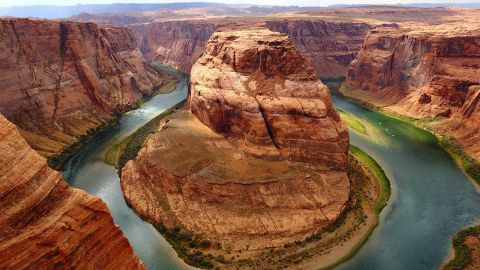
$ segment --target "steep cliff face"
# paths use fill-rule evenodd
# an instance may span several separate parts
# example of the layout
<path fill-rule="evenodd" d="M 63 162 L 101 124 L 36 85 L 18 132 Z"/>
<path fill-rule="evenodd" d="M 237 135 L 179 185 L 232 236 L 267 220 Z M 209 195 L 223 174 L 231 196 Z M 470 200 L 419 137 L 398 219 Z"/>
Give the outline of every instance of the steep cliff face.
<path fill-rule="evenodd" d="M 161 84 L 161 76 L 148 66 L 136 44 L 134 37 L 124 28 L 100 27 L 93 23 L 80 23 L 22 19 L 1 19 L 0 24 L 0 83 L 2 87 L 2 100 L 0 100 L 0 111 L 12 122 L 19 126 L 23 135 L 32 147 L 45 156 L 49 156 L 58 152 L 67 145 L 73 142 L 81 135 L 135 104 L 143 96 L 152 94 L 153 90 Z"/>
<path fill-rule="evenodd" d="M 65 183 L 60 174 L 47 166 L 46 160 L 33 150 L 29 146 L 19 133 L 15 126 L 0 114 L 0 207 L 2 214 L 0 222 L 0 269 L 144 269 L 143 265 L 118 227 L 114 224 L 106 205 L 99 199 L 84 192 L 70 187 Z"/>
<path fill-rule="evenodd" d="M 236 20 L 227 20 L 219 21 L 218 19 L 206 20 L 180 21 L 157 22 L 153 23 L 133 25 L 128 27 L 133 31 L 141 49 L 148 59 L 171 64 L 189 73 L 192 66 L 201 55 L 205 45 L 212 33 L 218 29 L 232 29 L 249 26 L 263 26 L 271 30 L 287 34 L 291 37 L 293 43 L 309 60 L 319 77 L 331 77 L 345 75 L 348 66 L 362 46 L 364 37 L 373 26 L 363 23 L 337 23 L 318 20 L 279 20 L 257 19 L 245 20 L 241 18 Z"/>
<path fill-rule="evenodd" d="M 223 133 L 240 139 L 247 152 L 251 149 L 254 154 L 274 159 L 279 158 L 296 161 L 329 165 L 333 168 L 344 168 L 347 160 L 348 140 L 348 132 L 332 105 L 327 88 L 317 78 L 314 71 L 307 60 L 292 44 L 290 39 L 286 35 L 265 30 L 248 31 L 220 32 L 212 36 L 207 44 L 203 55 L 192 68 L 191 77 L 189 102 L 192 113 L 203 123 L 217 133 Z M 264 151 L 257 153 L 261 147 Z"/>
<path fill-rule="evenodd" d="M 351 62 L 362 48 L 364 39 L 367 34 L 374 26 L 364 23 L 356 23 L 348 22 L 340 23 L 317 20 L 273 20 L 265 22 L 265 26 L 271 30 L 283 33 L 290 36 L 295 47 L 309 59 L 312 66 L 319 77 L 336 77 L 345 75 Z"/>
<path fill-rule="evenodd" d="M 224 249 L 251 250 L 283 245 L 303 238 L 335 221 L 343 211 L 349 198 L 350 186 L 345 169 L 348 147 L 348 131 L 334 110 L 326 87 L 319 82 L 308 62 L 293 46 L 288 36 L 265 29 L 250 29 L 243 31 L 216 32 L 210 39 L 203 55 L 192 68 L 189 102 L 190 111 L 180 111 L 172 116 L 139 153 L 136 159 L 131 161 L 123 168 L 121 183 L 126 199 L 141 216 L 153 223 L 171 227 L 175 225 L 209 239 L 221 242 Z"/>
<path fill-rule="evenodd" d="M 403 28 L 382 28 L 372 31 L 367 38 L 363 49 L 352 63 L 349 70 L 346 83 L 360 91 L 344 87 L 344 93 L 365 100 L 376 105 L 386 106 L 389 111 L 419 118 L 434 118 L 438 121 L 426 125 L 444 135 L 451 135 L 459 140 L 473 156 L 480 159 L 480 149 L 474 141 L 478 142 L 478 130 L 480 122 L 478 115 L 478 88 L 480 84 L 480 39 L 478 35 L 478 30 L 468 31 L 459 31 L 454 28 L 449 32 L 445 30 L 441 31 L 432 27 L 419 32 L 411 29 Z"/>
<path fill-rule="evenodd" d="M 148 60 L 152 61 L 156 61 L 169 64 L 174 66 L 185 72 L 189 72 L 194 62 L 199 58 L 203 51 L 205 44 L 217 26 L 217 24 L 199 20 L 195 21 L 179 21 L 157 22 L 145 24 L 141 24 L 128 26 L 134 34 L 140 48 Z"/>

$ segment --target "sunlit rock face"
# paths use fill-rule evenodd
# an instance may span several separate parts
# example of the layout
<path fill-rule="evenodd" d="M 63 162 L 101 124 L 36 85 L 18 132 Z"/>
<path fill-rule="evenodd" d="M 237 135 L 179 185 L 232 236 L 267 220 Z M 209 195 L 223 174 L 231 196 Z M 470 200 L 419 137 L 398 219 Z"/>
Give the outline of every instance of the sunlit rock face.
<path fill-rule="evenodd" d="M 332 168 L 344 168 L 347 160 L 348 142 L 348 132 L 332 105 L 327 88 L 317 78 L 314 71 L 305 57 L 293 46 L 288 36 L 264 29 L 250 31 L 219 32 L 213 35 L 207 44 L 203 55 L 192 68 L 189 101 L 191 111 L 200 121 L 216 132 L 239 138 L 244 151 L 268 159 L 281 159 L 319 164 Z"/>
<path fill-rule="evenodd" d="M 253 18 L 237 18 L 233 19 L 206 19 L 167 21 L 135 24 L 127 26 L 134 34 L 140 48 L 148 60 L 167 63 L 189 73 L 193 65 L 203 53 L 206 44 L 213 32 L 236 27 L 264 27 L 276 32 L 287 34 L 291 39 L 293 44 L 310 62 L 318 77 L 325 78 L 344 76 L 350 63 L 362 48 L 364 39 L 368 32 L 373 28 L 372 24 L 352 22 L 333 22 L 316 19 L 295 19 L 289 18 L 285 19 Z"/>
<path fill-rule="evenodd" d="M 8 119 L 19 127 L 22 134 L 33 148 L 46 157 L 53 155 L 91 129 L 111 119 L 115 114 L 123 112 L 135 105 L 141 97 L 151 95 L 154 89 L 162 84 L 162 77 L 147 64 L 137 46 L 133 35 L 124 27 L 99 26 L 94 23 L 82 23 L 26 19 L 5 19 L 0 19 L 0 81 L 2 96 L 0 103 L 0 112 Z"/>
<path fill-rule="evenodd" d="M 350 192 L 350 183 L 345 169 L 348 149 L 348 132 L 333 108 L 327 88 L 320 83 L 308 62 L 291 44 L 290 39 L 283 34 L 255 28 L 242 31 L 217 32 L 210 38 L 203 55 L 192 68 L 190 87 L 189 109 L 179 111 L 168 118 L 157 133 L 150 138 L 134 160 L 129 161 L 122 170 L 121 185 L 126 199 L 139 215 L 153 224 L 171 227 L 177 226 L 214 241 L 219 241 L 225 249 L 246 250 L 279 246 L 302 239 L 336 220 L 346 208 Z"/>
<path fill-rule="evenodd" d="M 468 153 L 480 160 L 479 134 L 480 116 L 478 107 L 480 80 L 479 72 L 480 66 L 480 41 L 478 29 L 449 27 L 444 25 L 421 28 L 380 28 L 373 31 L 368 35 L 363 48 L 352 63 L 349 70 L 346 83 L 356 89 L 348 89 L 345 93 L 374 104 L 384 106 L 388 111 L 417 118 L 426 118 L 435 120 L 425 124 L 430 128 L 443 135 L 451 136 L 464 146 Z"/>
<path fill-rule="evenodd" d="M 0 269 L 146 269 L 120 230 L 114 223 L 107 206 L 98 198 L 80 190 L 69 187 L 64 181 L 60 173 L 49 168 L 45 159 L 29 147 L 14 125 L 0 114 L 0 210 L 2 214 L 0 221 Z"/>

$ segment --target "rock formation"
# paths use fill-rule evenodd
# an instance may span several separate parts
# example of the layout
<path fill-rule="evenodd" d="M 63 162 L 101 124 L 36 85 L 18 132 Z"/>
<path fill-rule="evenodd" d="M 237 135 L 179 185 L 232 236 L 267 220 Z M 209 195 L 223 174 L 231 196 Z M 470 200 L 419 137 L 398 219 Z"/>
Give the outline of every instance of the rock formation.
<path fill-rule="evenodd" d="M 332 106 L 328 91 L 318 80 L 308 62 L 293 46 L 286 35 L 263 29 L 216 32 L 208 42 L 203 55 L 192 68 L 189 102 L 190 111 L 180 111 L 171 116 L 157 133 L 150 138 L 135 160 L 129 161 L 122 171 L 121 183 L 126 199 L 140 216 L 155 224 L 162 224 L 168 227 L 177 226 L 210 239 L 220 241 L 225 249 L 259 249 L 299 240 L 335 221 L 344 210 L 349 197 L 350 184 L 345 169 L 348 147 L 347 129 Z"/>
<path fill-rule="evenodd" d="M 151 95 L 153 90 L 162 83 L 160 75 L 148 66 L 136 44 L 134 37 L 125 27 L 100 27 L 93 23 L 80 23 L 24 19 L 0 19 L 0 83 L 2 87 L 2 98 L 0 102 L 0 112 L 8 119 L 19 127 L 22 134 L 33 148 L 46 157 L 58 152 L 67 145 L 72 143 L 89 130 L 110 119 L 117 113 L 123 112 L 135 104 L 143 96 Z"/>
<path fill-rule="evenodd" d="M 479 135 L 480 121 L 480 111 L 477 106 L 480 92 L 480 47 L 479 28 L 473 29 L 442 26 L 425 27 L 420 31 L 408 28 L 380 28 L 371 32 L 365 42 L 364 47 L 350 66 L 346 83 L 354 88 L 344 87 L 344 93 L 366 101 L 376 105 L 385 106 L 387 111 L 419 118 L 427 118 L 437 120 L 425 125 L 443 135 L 453 136 L 466 148 L 467 152 L 476 158 L 480 159 Z"/>
<path fill-rule="evenodd" d="M 144 24 L 131 25 L 129 28 L 133 32 L 141 50 L 147 59 L 151 61 L 156 61 L 172 65 L 185 72 L 189 72 L 193 64 L 202 54 L 205 44 L 216 28 L 218 24 L 197 20 L 192 21 L 178 21 L 156 22 Z"/>
<path fill-rule="evenodd" d="M 145 268 L 120 230 L 114 223 L 106 205 L 99 199 L 84 192 L 70 187 L 65 183 L 60 174 L 47 166 L 46 160 L 33 150 L 29 146 L 12 123 L 11 123 L 0 114 L 0 208 L 2 215 L 0 222 L 0 269 L 141 269 Z"/>
<path fill-rule="evenodd" d="M 329 22 L 313 19 L 296 20 L 292 19 L 280 20 L 273 20 L 266 18 L 245 20 L 240 17 L 234 20 L 222 19 L 159 22 L 133 25 L 128 27 L 134 32 L 140 48 L 145 55 L 147 59 L 171 64 L 189 73 L 192 66 L 201 55 L 205 45 L 212 33 L 216 30 L 236 27 L 255 26 L 262 26 L 274 31 L 285 33 L 291 37 L 294 45 L 308 58 L 319 77 L 332 77 L 345 75 L 348 66 L 362 46 L 364 38 L 372 26 L 368 24 L 351 22 L 341 23 Z"/>
<path fill-rule="evenodd" d="M 364 40 L 367 34 L 373 27 L 372 24 L 347 22 L 329 22 L 321 20 L 273 20 L 265 22 L 265 26 L 273 31 L 284 33 L 290 36 L 295 47 L 310 60 L 312 66 L 320 78 L 344 76 L 347 72 L 349 65 L 356 55 L 362 48 Z"/>
<path fill-rule="evenodd" d="M 192 68 L 191 77 L 189 102 L 192 113 L 203 123 L 217 133 L 224 133 L 229 136 L 241 138 L 240 143 L 245 152 L 273 159 L 283 159 L 302 162 L 311 162 L 337 168 L 344 168 L 347 160 L 348 132 L 332 105 L 327 88 L 318 79 L 306 58 L 295 49 L 286 35 L 265 30 L 247 31 L 241 32 L 220 32 L 212 36 L 207 44 L 203 55 Z"/>

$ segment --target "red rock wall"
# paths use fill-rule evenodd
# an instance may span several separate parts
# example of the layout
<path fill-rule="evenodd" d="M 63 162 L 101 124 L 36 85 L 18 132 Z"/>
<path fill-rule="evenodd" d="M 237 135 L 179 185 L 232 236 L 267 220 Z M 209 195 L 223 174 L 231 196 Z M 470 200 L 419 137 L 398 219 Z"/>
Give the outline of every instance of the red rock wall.
<path fill-rule="evenodd" d="M 0 221 L 0 269 L 141 269 L 145 268 L 120 230 L 114 223 L 107 207 L 101 200 L 80 190 L 69 187 L 64 181 L 59 173 L 49 168 L 45 159 L 29 147 L 14 125 L 0 114 L 0 210 L 2 214 Z"/>
<path fill-rule="evenodd" d="M 480 126 L 480 119 L 478 113 L 478 88 L 480 84 L 480 37 L 474 34 L 453 32 L 448 34 L 431 32 L 423 34 L 414 32 L 410 29 L 400 28 L 381 28 L 369 34 L 362 49 L 350 66 L 346 83 L 355 88 L 364 91 L 351 90 L 350 94 L 374 104 L 386 106 L 386 110 L 418 118 L 437 118 L 434 122 L 425 124 L 430 128 L 443 135 L 454 136 L 475 158 L 480 158 L 480 149 L 477 145 L 480 138 L 477 134 Z"/>
<path fill-rule="evenodd" d="M 206 43 L 214 31 L 218 29 L 235 29 L 253 26 L 264 26 L 270 30 L 287 34 L 291 37 L 293 43 L 309 60 L 319 77 L 332 77 L 345 75 L 348 66 L 362 46 L 364 38 L 372 26 L 364 23 L 334 23 L 317 20 L 308 21 L 284 20 L 270 20 L 264 21 L 260 19 L 245 21 L 241 19 L 234 21 L 199 20 L 193 21 L 174 21 L 143 24 L 127 26 L 134 32 L 140 48 L 149 60 L 162 62 L 174 65 L 188 73 L 192 66 L 201 55 Z"/>
<path fill-rule="evenodd" d="M 93 23 L 83 23 L 22 19 L 1 19 L 0 24 L 0 85 L 2 85 L 2 98 L 0 102 L 0 111 L 12 122 L 21 128 L 21 132 L 32 146 L 42 154 L 48 156 L 58 152 L 67 145 L 75 141 L 78 136 L 84 134 L 90 129 L 109 119 L 117 113 L 123 112 L 136 103 L 142 96 L 151 94 L 155 87 L 161 84 L 161 76 L 147 65 L 133 37 L 126 28 L 116 27 L 100 27 Z"/>
<path fill-rule="evenodd" d="M 156 61 L 172 65 L 186 72 L 189 72 L 194 62 L 200 57 L 203 52 L 204 47 L 211 35 L 217 27 L 217 23 L 210 23 L 202 21 L 170 21 L 168 22 L 157 22 L 145 24 L 141 24 L 128 26 L 133 32 L 141 50 L 149 61 Z"/>
<path fill-rule="evenodd" d="M 349 65 L 363 45 L 364 39 L 367 34 L 372 27 L 371 25 L 364 23 L 340 23 L 328 22 L 320 20 L 274 20 L 265 22 L 265 26 L 271 30 L 283 33 L 290 36 L 295 47 L 308 58 L 318 77 L 338 77 L 346 74 Z"/>

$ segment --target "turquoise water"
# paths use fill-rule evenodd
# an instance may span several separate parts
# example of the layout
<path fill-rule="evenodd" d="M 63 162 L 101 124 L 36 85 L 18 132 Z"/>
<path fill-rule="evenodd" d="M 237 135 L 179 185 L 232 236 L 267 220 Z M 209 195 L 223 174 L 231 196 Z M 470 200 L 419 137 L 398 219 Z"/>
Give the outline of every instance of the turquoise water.
<path fill-rule="evenodd" d="M 336 268 L 343 270 L 371 270 L 375 269 L 402 270 L 426 270 L 436 269 L 441 266 L 449 251 L 452 235 L 469 225 L 480 222 L 480 196 L 473 184 L 448 155 L 438 144 L 434 136 L 427 132 L 402 121 L 388 117 L 368 109 L 356 103 L 334 97 L 335 106 L 355 117 L 365 124 L 368 134 L 364 136 L 350 129 L 351 144 L 358 146 L 374 158 L 382 167 L 392 183 L 392 197 L 381 215 L 380 224 L 360 251 L 350 260 Z"/>
<path fill-rule="evenodd" d="M 69 160 L 63 173 L 68 183 L 73 186 L 84 190 L 93 195 L 100 197 L 108 206 L 115 222 L 121 229 L 139 256 L 149 269 L 160 269 L 164 270 L 177 269 L 193 269 L 180 260 L 176 253 L 165 239 L 148 223 L 140 219 L 126 203 L 121 190 L 119 177 L 114 167 L 103 162 L 107 150 L 116 142 L 128 136 L 156 116 L 186 98 L 189 79 L 185 78 L 176 87 L 175 91 L 168 94 L 159 94 L 145 103 L 138 109 L 129 112 L 122 116 L 118 125 L 97 138 Z"/>
<path fill-rule="evenodd" d="M 452 235 L 466 226 L 480 221 L 480 195 L 469 180 L 430 134 L 409 124 L 382 115 L 350 101 L 334 98 L 335 106 L 357 118 L 366 126 L 368 135 L 362 135 L 350 129 L 351 143 L 361 148 L 375 159 L 382 166 L 392 183 L 392 195 L 387 207 L 382 212 L 380 224 L 366 243 L 352 259 L 336 268 L 341 270 L 360 269 L 394 269 L 417 270 L 438 268 L 448 253 Z M 149 224 L 143 221 L 126 205 L 120 187 L 118 175 L 114 167 L 104 163 L 105 152 L 116 142 L 126 137 L 160 113 L 173 106 L 187 97 L 187 79 L 183 79 L 172 93 L 158 95 L 152 98 L 141 107 L 124 115 L 117 126 L 97 138 L 69 160 L 63 173 L 69 184 L 102 198 L 109 208 L 115 221 L 119 225 L 134 248 L 149 269 L 192 269 L 179 259 L 175 252 L 162 236 Z"/>

